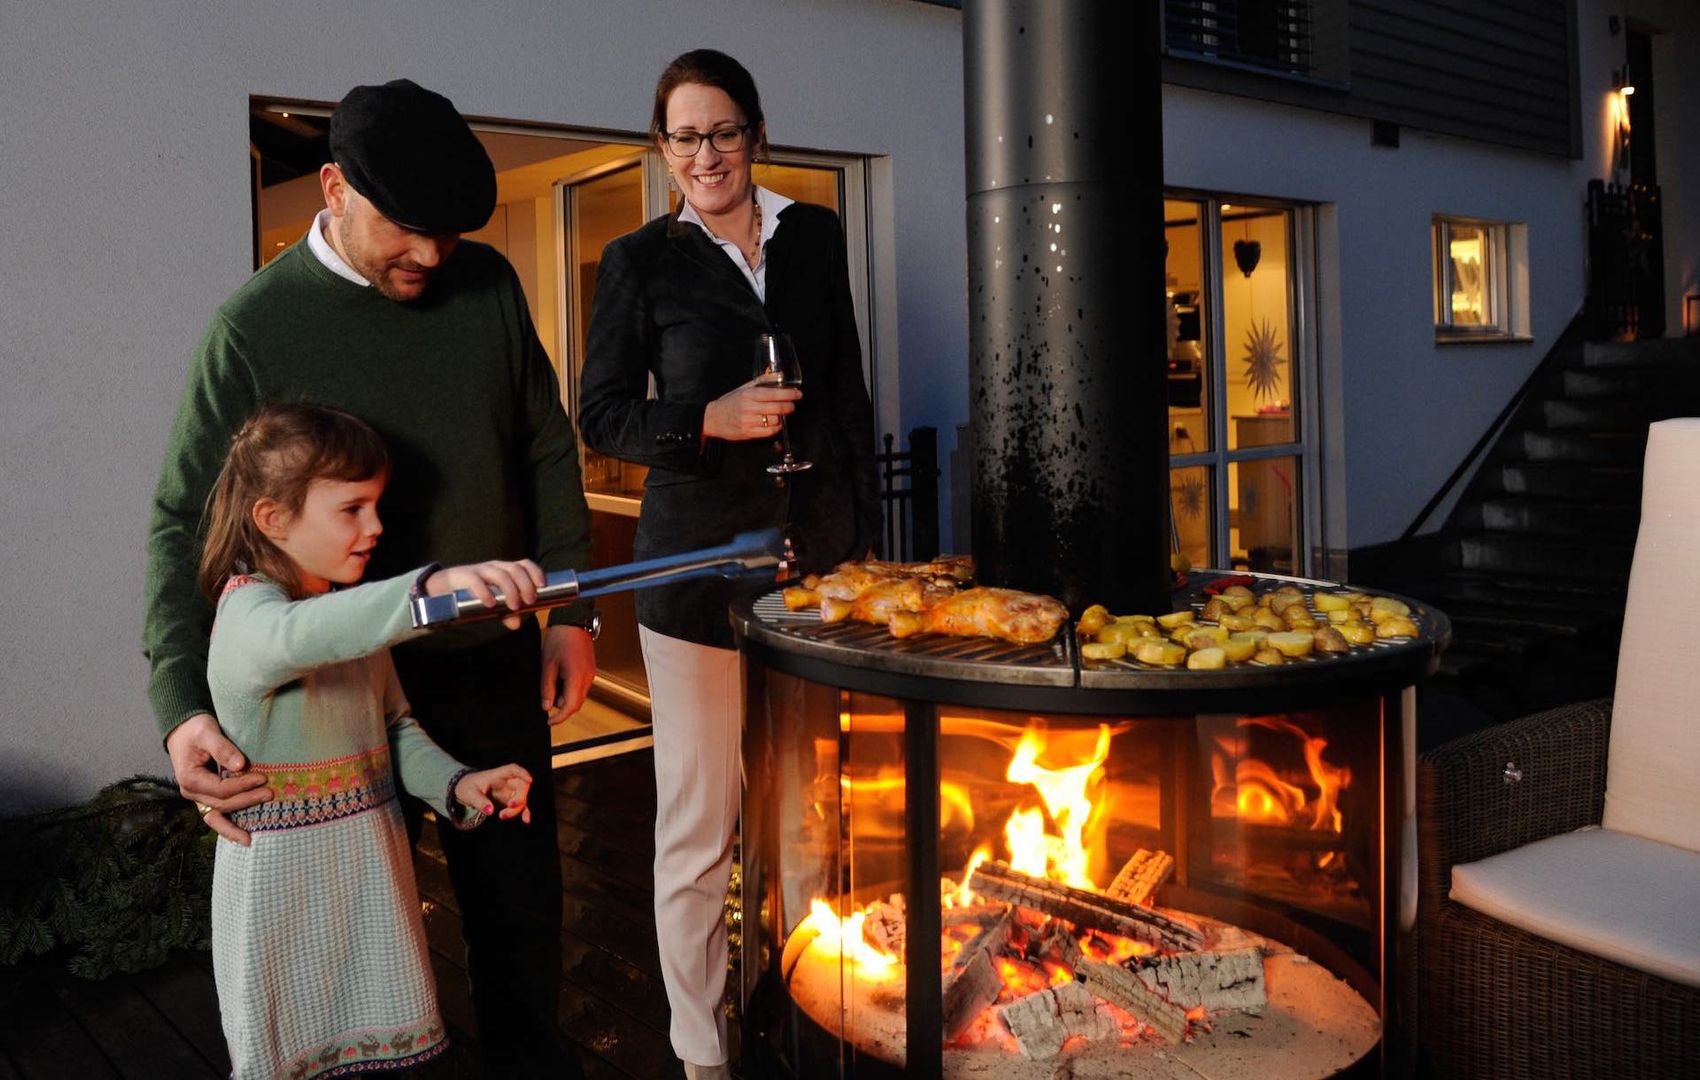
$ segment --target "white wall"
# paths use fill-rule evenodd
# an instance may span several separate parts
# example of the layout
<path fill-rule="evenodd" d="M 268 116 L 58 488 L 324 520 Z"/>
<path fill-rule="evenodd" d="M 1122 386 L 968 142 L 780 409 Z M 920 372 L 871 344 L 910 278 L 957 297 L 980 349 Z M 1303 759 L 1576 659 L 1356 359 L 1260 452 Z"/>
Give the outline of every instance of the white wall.
<path fill-rule="evenodd" d="M 1671 333 L 1681 333 L 1679 297 L 1699 286 L 1700 216 L 1684 209 L 1700 204 L 1700 132 L 1679 129 L 1685 109 L 1691 129 L 1700 92 L 1700 72 L 1676 67 L 1674 56 L 1700 54 L 1700 6 L 1680 0 L 1582 0 L 1578 17 L 1583 159 L 1571 161 L 1404 129 L 1397 149 L 1371 147 L 1370 122 L 1170 86 L 1164 96 L 1165 177 L 1171 186 L 1326 203 L 1338 284 L 1322 295 L 1324 326 L 1338 318 L 1339 342 L 1320 358 L 1340 387 L 1339 437 L 1324 449 L 1344 476 L 1345 492 L 1329 492 L 1329 513 L 1345 513 L 1344 543 L 1354 548 L 1396 539 L 1460 461 L 1581 307 L 1585 292 L 1584 198 L 1588 179 L 1609 178 L 1607 118 L 1611 68 L 1623 64 L 1623 38 L 1609 35 L 1607 13 L 1619 12 L 1671 33 L 1661 41 L 1665 65 L 1658 73 L 1658 166 L 1666 203 L 1665 234 Z M 1530 274 L 1530 344 L 1436 345 L 1433 332 L 1429 227 L 1434 212 L 1526 223 Z"/>
<path fill-rule="evenodd" d="M 0 365 L 0 587 L 10 599 L 0 626 L 0 813 L 71 803 L 127 773 L 168 769 L 144 693 L 146 669 L 138 649 L 147 508 L 187 360 L 211 312 L 251 269 L 247 115 L 250 93 L 335 102 L 350 86 L 405 75 L 446 94 L 466 113 L 630 131 L 646 129 L 654 80 L 669 58 L 691 47 L 717 46 L 741 58 L 758 78 L 773 140 L 891 157 L 898 270 L 898 342 L 903 356 L 960 358 L 965 352 L 960 36 L 957 13 L 905 0 L 671 0 L 469 5 L 443 0 L 367 4 L 82 0 L 7 0 L 0 25 Z M 919 381 L 909 417 L 946 409 L 952 391 Z"/>

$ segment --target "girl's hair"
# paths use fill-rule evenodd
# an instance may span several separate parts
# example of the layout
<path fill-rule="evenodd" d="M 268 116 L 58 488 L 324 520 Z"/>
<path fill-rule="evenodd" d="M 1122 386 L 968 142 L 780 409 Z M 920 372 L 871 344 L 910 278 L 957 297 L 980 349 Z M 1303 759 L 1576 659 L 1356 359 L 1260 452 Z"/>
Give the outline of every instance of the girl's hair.
<path fill-rule="evenodd" d="M 200 591 L 216 603 L 223 582 L 242 565 L 277 582 L 291 597 L 299 598 L 301 586 L 294 562 L 259 530 L 251 512 L 260 498 L 272 499 L 291 516 L 300 515 L 312 480 L 363 481 L 388 473 L 390 458 L 382 439 L 365 421 L 337 408 L 303 402 L 267 404 L 250 417 L 233 436 L 228 456 L 211 490 L 205 521 L 205 538 L 198 573 Z"/>
<path fill-rule="evenodd" d="M 745 123 L 752 130 L 747 133 L 749 139 L 760 138 L 760 142 L 750 142 L 753 160 L 766 150 L 765 140 L 755 129 L 765 121 L 759 95 L 751 74 L 737 60 L 726 54 L 712 49 L 698 49 L 679 55 L 665 68 L 656 85 L 650 130 L 652 140 L 660 139 L 665 129 L 667 102 L 673 91 L 682 85 L 693 84 L 713 87 L 724 91 L 744 115 Z"/>

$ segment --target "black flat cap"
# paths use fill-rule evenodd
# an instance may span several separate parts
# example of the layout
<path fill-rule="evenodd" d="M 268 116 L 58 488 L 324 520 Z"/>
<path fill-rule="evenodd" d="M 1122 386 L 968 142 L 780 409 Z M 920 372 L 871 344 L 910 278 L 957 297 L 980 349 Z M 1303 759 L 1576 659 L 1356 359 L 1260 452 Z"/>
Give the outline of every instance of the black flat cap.
<path fill-rule="evenodd" d="M 483 227 L 493 212 L 496 196 L 495 174 L 489 156 L 449 99 L 403 78 L 377 86 L 358 86 L 351 90 L 333 111 L 329 125 L 330 154 L 350 184 L 392 222 L 423 232 L 466 233 Z"/>

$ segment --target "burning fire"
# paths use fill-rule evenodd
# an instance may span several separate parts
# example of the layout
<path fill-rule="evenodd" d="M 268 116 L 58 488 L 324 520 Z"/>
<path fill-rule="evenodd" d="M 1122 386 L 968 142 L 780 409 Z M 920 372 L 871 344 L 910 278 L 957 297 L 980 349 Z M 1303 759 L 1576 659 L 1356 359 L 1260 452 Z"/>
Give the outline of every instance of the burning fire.
<path fill-rule="evenodd" d="M 841 957 L 849 966 L 862 969 L 861 975 L 875 980 L 892 973 L 899 962 L 897 958 L 867 942 L 862 933 L 866 913 L 861 911 L 840 918 L 824 900 L 814 898 L 811 902 L 811 911 L 793 931 L 793 935 L 815 936 L 817 946 Z"/>
<path fill-rule="evenodd" d="M 1034 785 L 1061 835 L 1046 834 L 1043 814 L 1036 808 L 1014 812 L 1006 825 L 1005 834 L 1011 866 L 1035 877 L 1049 878 L 1078 888 L 1096 888 L 1088 874 L 1088 852 L 1082 840 L 1096 810 L 1086 792 L 1108 758 L 1111 734 L 1109 725 L 1099 724 L 1097 742 L 1090 758 L 1077 764 L 1055 769 L 1045 768 L 1038 763 L 1048 744 L 1044 726 L 1036 721 L 1026 728 L 1005 776 L 1009 781 Z"/>
<path fill-rule="evenodd" d="M 1016 740 L 1006 726 L 999 727 L 1000 741 L 1013 748 L 1004 778 L 1014 784 L 1029 784 L 1038 798 L 1016 805 L 1002 829 L 1009 865 L 1032 876 L 1097 891 L 1090 862 L 1103 857 L 1102 844 L 1093 844 L 1093 829 L 1101 827 L 1108 801 L 1103 795 L 1103 766 L 1110 756 L 1111 725 L 1098 725 L 1098 731 L 1071 731 L 1053 741 L 1043 721 L 1034 719 Z M 902 960 L 863 936 L 867 909 L 840 916 L 826 900 L 812 900 L 808 915 L 792 933 L 797 941 L 836 957 L 852 980 L 875 984 L 901 977 Z M 998 972 L 1009 999 L 1073 981 L 1073 971 L 1050 958 L 1026 959 L 998 958 Z M 1105 934 L 1087 934 L 1080 942 L 1081 950 L 1094 959 L 1116 964 L 1154 949 L 1141 942 Z M 975 867 L 993 857 L 993 843 L 985 842 L 974 849 L 958 884 L 949 883 L 940 900 L 945 909 L 974 907 L 977 898 L 969 886 Z M 870 777 L 842 777 L 842 790 L 849 800 L 862 793 L 887 799 L 903 791 L 903 777 L 883 774 Z M 965 786 L 943 781 L 940 785 L 940 820 L 974 824 L 974 810 Z M 979 927 L 968 922 L 946 926 L 939 959 L 946 969 Z M 1049 766 L 1046 758 L 1074 751 L 1072 764 Z M 1129 1032 L 1138 1026 L 1128 1019 Z"/>
<path fill-rule="evenodd" d="M 1211 762 L 1214 785 L 1211 800 L 1213 817 L 1237 817 L 1240 821 L 1280 826 L 1301 825 L 1309 830 L 1343 832 L 1343 818 L 1338 803 L 1340 792 L 1350 786 L 1351 776 L 1349 768 L 1333 765 L 1323 759 L 1328 740 L 1312 736 L 1286 718 L 1264 716 L 1241 718 L 1236 725 L 1241 728 L 1255 726 L 1290 734 L 1300 740 L 1311 784 L 1317 793 L 1313 801 L 1306 788 L 1281 778 L 1269 764 L 1245 755 L 1244 739 L 1218 736 Z M 1228 761 L 1236 758 L 1231 777 Z"/>

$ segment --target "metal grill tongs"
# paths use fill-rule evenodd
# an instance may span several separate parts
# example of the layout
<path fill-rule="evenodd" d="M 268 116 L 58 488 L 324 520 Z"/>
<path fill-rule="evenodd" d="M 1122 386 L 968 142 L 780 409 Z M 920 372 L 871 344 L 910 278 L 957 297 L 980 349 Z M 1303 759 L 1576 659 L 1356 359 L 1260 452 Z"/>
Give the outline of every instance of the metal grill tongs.
<path fill-rule="evenodd" d="M 516 610 L 530 612 L 562 606 L 578 599 L 604 594 L 672 584 L 707 577 L 741 578 L 772 568 L 774 581 L 779 579 L 794 556 L 780 529 L 773 529 L 736 534 L 730 544 L 583 572 L 564 570 L 547 573 L 545 585 L 538 590 L 536 602 Z M 488 607 L 465 589 L 449 595 L 414 598 L 409 609 L 414 628 L 430 628 L 515 614 L 501 603 L 503 595 L 496 591 L 497 607 Z"/>

